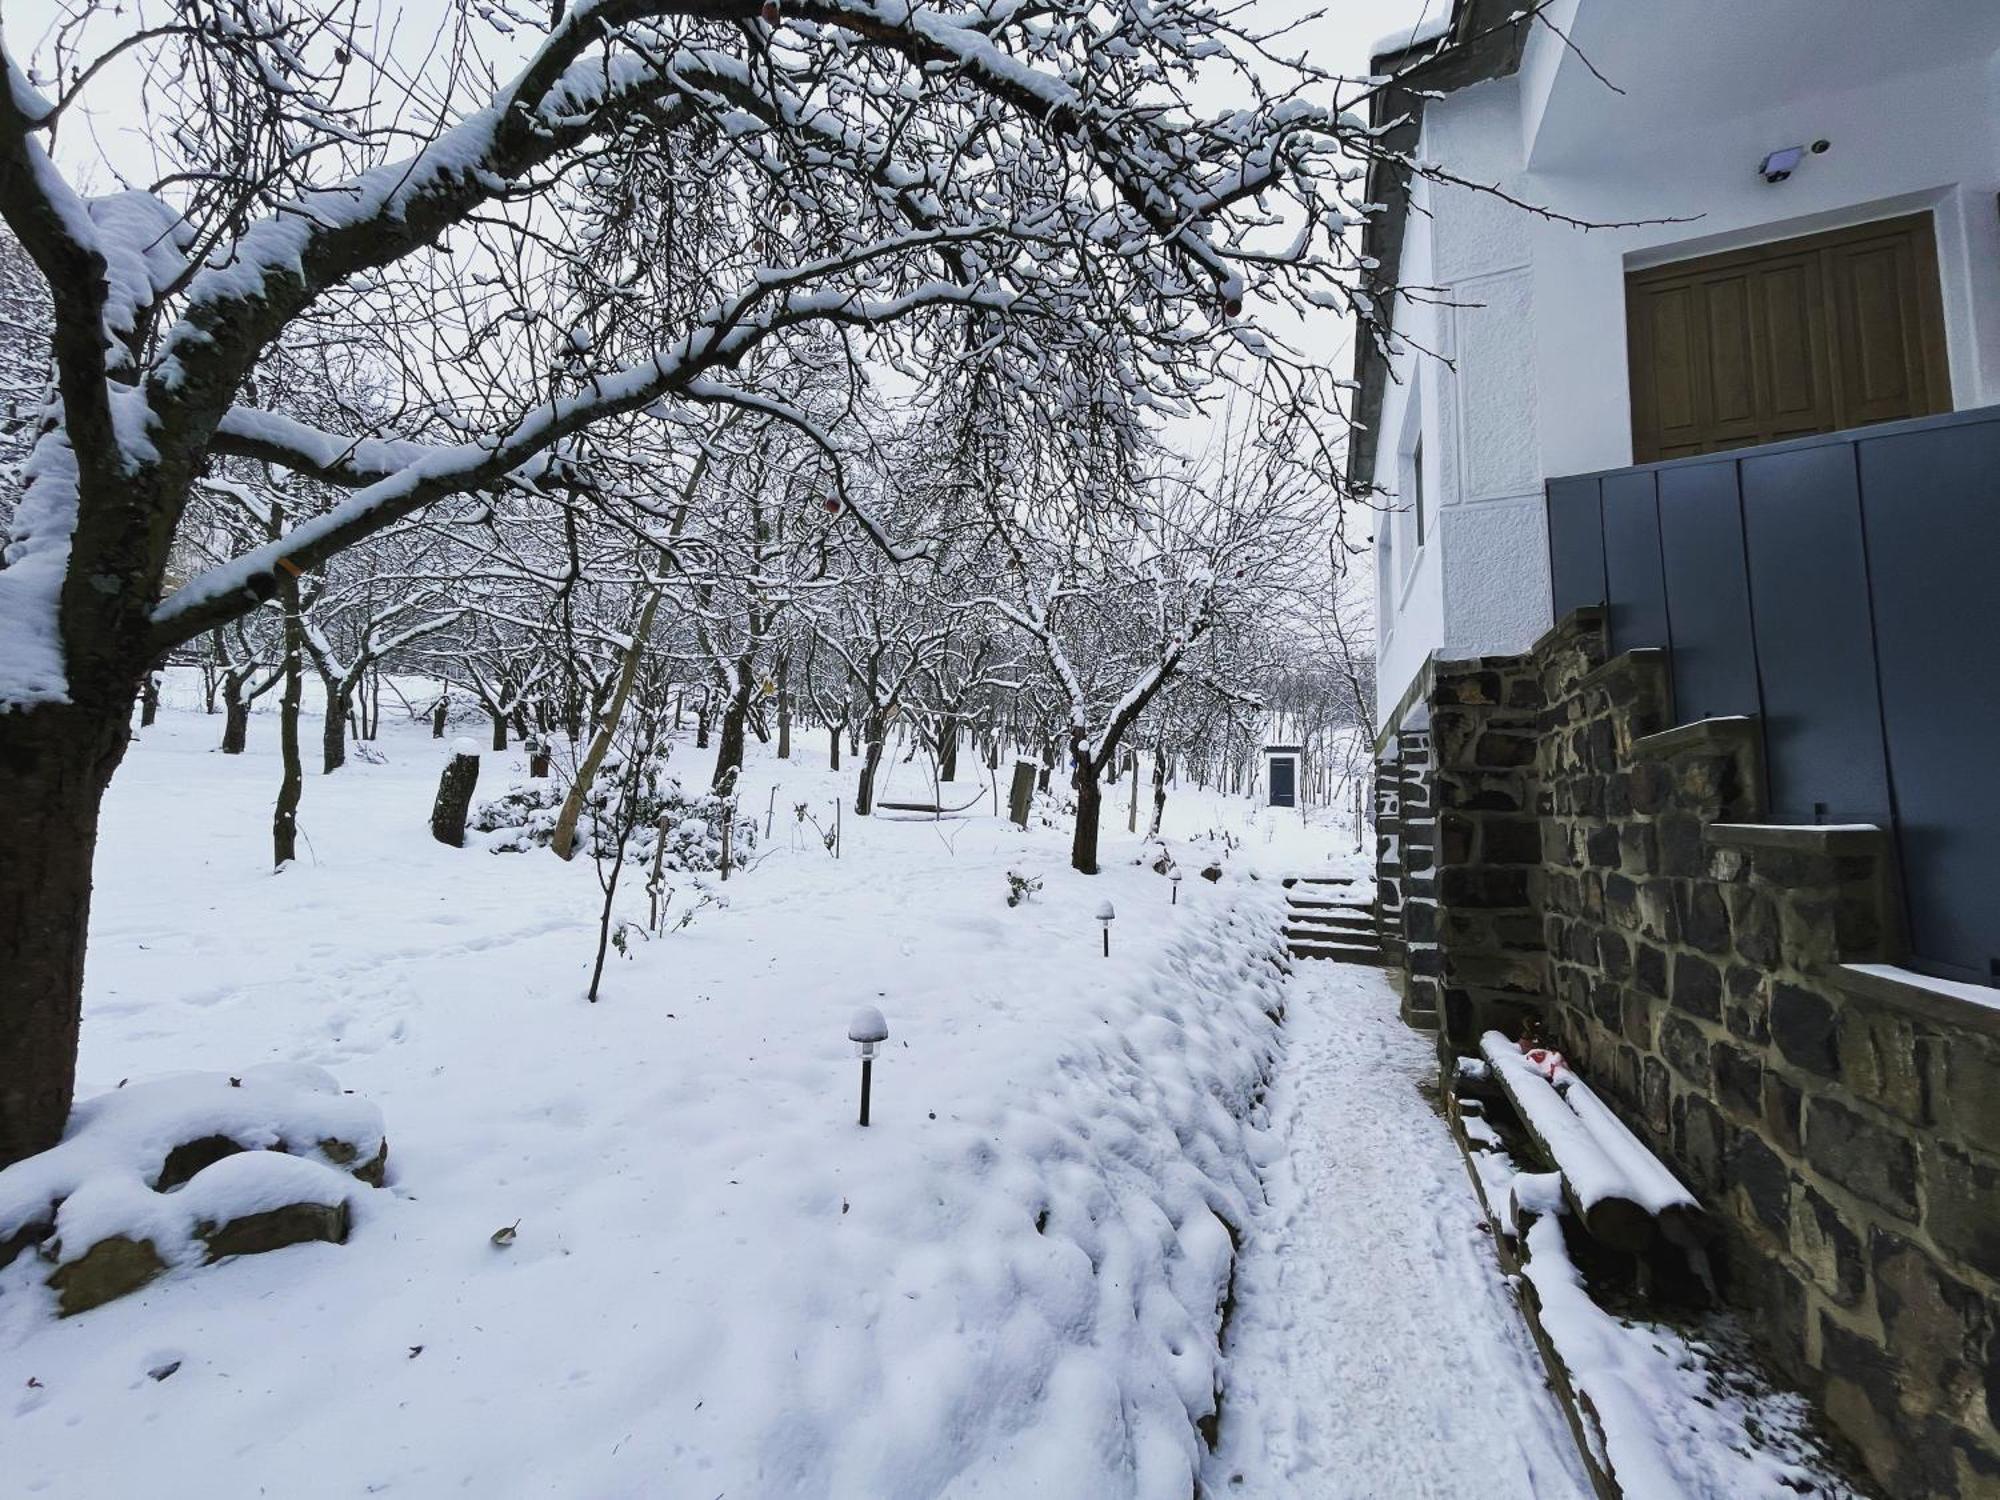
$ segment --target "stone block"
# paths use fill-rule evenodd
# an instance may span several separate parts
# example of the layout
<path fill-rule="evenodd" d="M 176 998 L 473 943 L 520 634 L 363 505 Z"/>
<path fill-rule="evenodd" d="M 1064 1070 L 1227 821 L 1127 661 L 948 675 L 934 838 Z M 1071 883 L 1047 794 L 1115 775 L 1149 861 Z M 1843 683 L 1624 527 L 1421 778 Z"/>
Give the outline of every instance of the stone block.
<path fill-rule="evenodd" d="M 1827 1078 L 1838 1078 L 1840 1071 L 1837 1018 L 1833 1006 L 1824 996 L 1794 984 L 1778 983 L 1773 988 L 1769 1017 L 1772 1039 L 1782 1056 L 1793 1065 Z"/>
<path fill-rule="evenodd" d="M 203 1224 L 196 1230 L 206 1246 L 206 1260 L 212 1262 L 234 1255 L 262 1253 L 297 1244 L 313 1242 L 345 1243 L 349 1227 L 349 1212 L 346 1203 L 301 1202 L 236 1218 L 220 1224 Z"/>
<path fill-rule="evenodd" d="M 1619 832 L 1617 828 L 1608 824 L 1589 829 L 1586 838 L 1586 856 L 1591 865 L 1603 870 L 1617 870 L 1621 865 Z"/>
<path fill-rule="evenodd" d="M 1831 1423 L 1858 1449 L 1870 1470 L 1879 1478 L 1894 1484 L 1908 1457 L 1895 1420 L 1902 1399 L 1897 1369 L 1883 1350 L 1822 1311 L 1819 1329 L 1820 1361 L 1824 1379 L 1824 1406 Z"/>
<path fill-rule="evenodd" d="M 1814 1171 L 1899 1218 L 1914 1222 L 1918 1214 L 1916 1150 L 1912 1140 L 1867 1118 L 1821 1093 L 1806 1100 L 1804 1140 L 1806 1158 Z"/>
<path fill-rule="evenodd" d="M 1770 1043 L 1766 976 L 1759 970 L 1747 965 L 1732 965 L 1725 975 L 1724 1021 L 1733 1035 L 1760 1046 Z"/>
<path fill-rule="evenodd" d="M 1669 1139 L 1671 1125 L 1671 1093 L 1670 1074 L 1664 1062 L 1657 1055 L 1648 1055 L 1643 1060 L 1641 1083 L 1641 1106 L 1646 1125 L 1656 1141 Z"/>
<path fill-rule="evenodd" d="M 1618 932 L 1600 928 L 1595 930 L 1597 964 L 1612 978 L 1622 980 L 1630 975 L 1632 968 L 1632 952 L 1630 942 Z"/>
<path fill-rule="evenodd" d="M 1697 1193 L 1714 1194 L 1724 1186 L 1723 1151 L 1729 1129 L 1720 1114 L 1708 1100 L 1699 1094 L 1688 1092 L 1674 1095 L 1671 1107 L 1673 1155 L 1676 1163 Z"/>
<path fill-rule="evenodd" d="M 1964 1408 L 1984 1400 L 1981 1372 L 1985 1369 L 1993 1330 L 1993 1312 L 1977 1292 L 1951 1275 L 1909 1240 L 1878 1229 L 1869 1236 L 1869 1258 L 1886 1350 L 1901 1368 L 1905 1403 L 1920 1410 Z"/>
<path fill-rule="evenodd" d="M 1603 879 L 1601 897 L 1605 918 L 1622 929 L 1636 931 L 1640 926 L 1638 900 L 1640 887 L 1624 874 L 1612 874 Z"/>
<path fill-rule="evenodd" d="M 1941 1141 L 1928 1140 L 1924 1149 L 1925 1227 L 1940 1249 L 1987 1278 L 2000 1279 L 2000 1161 L 1982 1160 Z"/>
<path fill-rule="evenodd" d="M 1925 1123 L 1924 1077 L 1920 1064 L 1917 1029 L 1908 1018 L 1867 1003 L 1851 999 L 1841 1007 L 1836 1030 L 1836 1048 L 1842 1081 L 1856 1094 L 1914 1123 Z"/>
<path fill-rule="evenodd" d="M 1839 1305 L 1851 1307 L 1859 1303 L 1867 1285 L 1861 1234 L 1842 1217 L 1836 1205 L 1806 1184 L 1796 1183 L 1792 1217 L 1792 1252 L 1808 1272 L 1816 1286 Z"/>
<path fill-rule="evenodd" d="M 1767 1134 L 1783 1150 L 1795 1158 L 1803 1154 L 1802 1125 L 1803 1101 L 1802 1091 L 1775 1072 L 1766 1069 L 1763 1079 L 1763 1113 Z"/>
<path fill-rule="evenodd" d="M 1765 969 L 1775 968 L 1781 960 L 1777 906 L 1767 892 L 1748 886 L 1728 887 L 1731 895 L 1730 921 L 1734 950 L 1744 961 Z"/>
<path fill-rule="evenodd" d="M 83 1254 L 62 1262 L 46 1281 L 58 1294 L 58 1314 L 65 1317 L 86 1311 L 141 1288 L 167 1268 L 152 1239 L 134 1239 L 115 1234 L 89 1247 Z"/>
<path fill-rule="evenodd" d="M 1533 818 L 1488 817 L 1481 819 L 1479 830 L 1481 857 L 1488 864 L 1503 866 L 1539 864 L 1541 859 L 1541 828 Z"/>
<path fill-rule="evenodd" d="M 1531 765 L 1535 759 L 1536 738 L 1531 734 L 1492 729 L 1479 734 L 1473 745 L 1471 764 L 1490 770 L 1514 769 Z"/>
<path fill-rule="evenodd" d="M 2000 1044 L 1982 1037 L 1956 1032 L 1943 1036 L 1928 1052 L 1928 1070 L 1933 1113 L 1941 1127 L 1965 1144 L 2000 1155 Z"/>
<path fill-rule="evenodd" d="M 1640 1049 L 1651 1052 L 1655 1045 L 1653 1006 L 1644 996 L 1629 987 L 1622 991 L 1622 1005 L 1620 1029 L 1627 1040 Z"/>
<path fill-rule="evenodd" d="M 1676 912 L 1683 941 L 1709 954 L 1720 955 L 1729 952 L 1731 945 L 1731 924 L 1728 910 L 1718 889 L 1707 881 L 1695 880 L 1676 886 Z"/>
<path fill-rule="evenodd" d="M 1673 883 L 1663 880 L 1652 880 L 1638 887 L 1636 901 L 1639 931 L 1650 940 L 1676 944 L 1680 939 L 1679 927 Z"/>
<path fill-rule="evenodd" d="M 1619 868 L 1628 875 L 1646 876 L 1656 872 L 1657 860 L 1657 845 L 1655 832 L 1651 824 L 1643 822 L 1629 822 L 1619 828 Z"/>
<path fill-rule="evenodd" d="M 1752 1052 L 1724 1043 L 1717 1043 L 1710 1049 L 1714 1076 L 1714 1095 L 1719 1105 L 1727 1112 L 1746 1122 L 1762 1121 L 1763 1082 L 1764 1070 L 1761 1060 Z"/>
<path fill-rule="evenodd" d="M 1671 1003 L 1677 1009 L 1708 1021 L 1719 1021 L 1722 1013 L 1722 978 L 1714 964 L 1696 954 L 1681 952 L 1674 955 Z"/>
<path fill-rule="evenodd" d="M 1704 874 L 1707 862 L 1700 819 L 1686 813 L 1668 813 L 1659 819 L 1656 833 L 1661 871 L 1669 876 L 1690 877 Z"/>
<path fill-rule="evenodd" d="M 1789 1238 L 1792 1183 L 1786 1163 L 1753 1131 L 1731 1127 L 1726 1138 L 1722 1166 L 1725 1191 L 1750 1211 L 1748 1217 L 1738 1211 L 1738 1222 L 1759 1224 L 1780 1245 Z"/>
<path fill-rule="evenodd" d="M 1667 956 L 1663 950 L 1640 941 L 1634 949 L 1634 982 L 1645 994 L 1663 999 L 1668 995 Z"/>
<path fill-rule="evenodd" d="M 1655 761 L 1645 760 L 1632 765 L 1626 777 L 1633 812 L 1643 816 L 1652 816 L 1661 812 L 1667 805 L 1671 788 L 1671 777 L 1667 767 Z"/>
<path fill-rule="evenodd" d="M 1438 857 L 1446 866 L 1467 865 L 1473 863 L 1477 820 L 1463 813 L 1455 812 L 1444 812 L 1437 818 L 1437 845 Z"/>
<path fill-rule="evenodd" d="M 1711 1074 L 1710 1045 L 1702 1030 L 1693 1022 L 1678 1014 L 1670 1013 L 1661 1018 L 1659 1029 L 1659 1047 L 1664 1060 L 1689 1083 L 1704 1090 L 1708 1087 Z"/>

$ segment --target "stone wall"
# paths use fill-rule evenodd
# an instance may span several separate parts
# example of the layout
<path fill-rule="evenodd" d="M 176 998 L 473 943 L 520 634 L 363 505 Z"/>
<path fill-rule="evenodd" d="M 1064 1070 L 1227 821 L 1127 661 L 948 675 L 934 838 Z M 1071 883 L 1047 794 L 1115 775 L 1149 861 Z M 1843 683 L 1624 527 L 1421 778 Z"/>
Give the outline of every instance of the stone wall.
<path fill-rule="evenodd" d="M 1873 830 L 1761 827 L 1761 752 L 1754 720 L 1717 720 L 1670 730 L 1665 656 L 1643 651 L 1606 661 L 1601 618 L 1572 615 L 1523 657 L 1439 665 L 1430 718 L 1437 749 L 1438 905 L 1445 1051 L 1463 1051 L 1484 1027 L 1538 1028 L 1693 1187 L 1716 1218 L 1720 1282 L 1788 1374 L 1822 1397 L 1826 1413 L 1895 1496 L 2000 1497 L 2000 997 L 1842 967 L 1899 953 L 1891 860 Z"/>
<path fill-rule="evenodd" d="M 1377 764 L 1377 843 L 1375 916 L 1386 961 L 1401 978 L 1403 1020 L 1420 1029 L 1435 1029 L 1439 1022 L 1440 952 L 1437 940 L 1436 817 L 1433 799 L 1433 742 L 1428 729 L 1403 729 L 1393 736 Z"/>

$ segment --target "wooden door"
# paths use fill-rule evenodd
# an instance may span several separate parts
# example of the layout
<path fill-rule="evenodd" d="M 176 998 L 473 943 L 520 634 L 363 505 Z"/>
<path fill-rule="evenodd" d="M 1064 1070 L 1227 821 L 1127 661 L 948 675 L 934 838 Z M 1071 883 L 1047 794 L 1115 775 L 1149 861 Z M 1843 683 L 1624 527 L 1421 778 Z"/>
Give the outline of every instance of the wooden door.
<path fill-rule="evenodd" d="M 1919 214 L 1631 272 L 1626 281 L 1635 463 L 1641 463 L 1786 439 L 1950 410 L 1951 398 L 1931 215 Z"/>

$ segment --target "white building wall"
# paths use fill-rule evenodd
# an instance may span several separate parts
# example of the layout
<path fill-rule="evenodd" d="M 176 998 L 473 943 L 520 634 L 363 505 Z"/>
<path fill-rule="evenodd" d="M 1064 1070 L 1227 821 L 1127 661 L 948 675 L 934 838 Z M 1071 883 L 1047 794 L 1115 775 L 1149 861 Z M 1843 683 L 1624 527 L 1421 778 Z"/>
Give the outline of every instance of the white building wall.
<path fill-rule="evenodd" d="M 1375 479 L 1404 509 L 1378 517 L 1377 536 L 1391 543 L 1378 562 L 1378 722 L 1387 718 L 1433 651 L 1456 657 L 1523 650 L 1550 622 L 1543 480 L 1632 463 L 1624 288 L 1628 269 L 1923 209 L 1934 210 L 1955 407 L 2000 404 L 2000 55 L 1974 47 L 1934 66 L 1748 111 L 1702 93 L 1698 81 L 1675 92 L 1670 106 L 1643 97 L 1564 99 L 1559 43 L 1539 28 L 1518 73 L 1428 102 L 1420 154 L 1520 199 L 1592 223 L 1681 217 L 1685 222 L 1583 232 L 1467 189 L 1421 184 L 1406 226 L 1400 284 L 1439 288 L 1438 304 L 1400 302 L 1395 319 L 1403 341 L 1379 423 Z M 1767 185 L 1753 169 L 1768 150 L 1825 138 L 1833 144 L 1783 184 Z M 1408 457 L 1422 435 L 1428 540 L 1415 548 Z"/>
<path fill-rule="evenodd" d="M 1404 344 L 1380 420 L 1375 480 L 1402 509 L 1383 520 L 1392 540 L 1392 558 L 1378 569 L 1380 612 L 1378 682 L 1382 723 L 1434 650 L 1454 656 L 1525 649 L 1548 624 L 1547 542 L 1542 507 L 1532 244 L 1527 216 L 1494 196 L 1448 185 L 1419 183 L 1406 231 L 1399 279 L 1406 288 L 1436 288 L 1422 300 L 1399 303 L 1396 323 Z M 1429 104 L 1419 151 L 1473 180 L 1509 183 L 1520 173 L 1519 112 L 1515 83 L 1504 79 Z M 1422 433 L 1428 541 L 1413 560 L 1408 456 Z"/>

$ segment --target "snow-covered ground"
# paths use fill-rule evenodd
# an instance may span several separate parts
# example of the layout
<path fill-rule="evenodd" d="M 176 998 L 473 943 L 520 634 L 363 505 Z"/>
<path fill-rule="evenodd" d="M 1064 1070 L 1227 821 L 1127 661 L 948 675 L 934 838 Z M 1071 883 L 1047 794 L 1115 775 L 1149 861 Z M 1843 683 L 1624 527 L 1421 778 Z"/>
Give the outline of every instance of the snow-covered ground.
<path fill-rule="evenodd" d="M 1501 1280 L 1463 1160 L 1419 1084 L 1437 1077 L 1433 1044 L 1399 1022 L 1396 997 L 1378 971 L 1308 962 L 1288 986 L 1282 1053 L 1268 1100 L 1266 1199 L 1246 1228 L 1226 1346 L 1221 1441 L 1204 1466 L 1204 1495 L 1249 1500 L 1443 1499 L 1470 1494 L 1556 1500 L 1586 1500 L 1591 1491 L 1523 1320 Z"/>
<path fill-rule="evenodd" d="M 850 781 L 824 771 L 824 736 L 804 736 L 791 764 L 754 752 L 743 803 L 760 814 L 780 787 L 768 853 L 687 928 L 611 959 L 601 1004 L 583 1003 L 600 896 L 588 862 L 438 846 L 426 826 L 445 743 L 391 724 L 383 762 L 307 778 L 300 863 L 278 876 L 267 870 L 275 724 L 259 714 L 245 757 L 213 753 L 221 721 L 170 708 L 133 749 L 110 794 L 98 867 L 81 1069 L 84 1095 L 176 1070 L 317 1064 L 384 1112 L 390 1187 L 361 1193 L 352 1238 L 174 1272 L 129 1298 L 56 1322 L 32 1256 L 0 1273 L 0 1439 L 9 1494 L 441 1494 L 696 1496 L 1188 1495 L 1217 1378 L 1216 1312 L 1229 1277 L 1229 1233 L 1260 1200 L 1258 1096 L 1278 1045 L 1277 886 L 1247 876 L 1321 866 L 1348 841 L 1302 819 L 1176 789 L 1166 823 L 1176 841 L 1228 826 L 1244 841 L 1218 886 L 1190 876 L 1171 907 L 1167 882 L 1139 865 L 1114 792 L 1100 879 L 1068 872 L 1066 828 L 846 820 L 842 860 L 794 833 L 787 806 L 806 800 L 823 819 Z M 869 1131 L 853 1123 L 858 1070 L 844 1031 L 857 1005 L 879 1005 L 892 1028 Z M 1019 909 L 1004 905 L 1009 868 L 1044 876 L 1042 893 Z M 500 790 L 519 754 L 488 754 L 483 791 Z M 1107 961 L 1093 912 L 1107 897 L 1119 910 Z M 678 769 L 704 780 L 709 755 L 683 747 Z M 918 766 L 899 766 L 889 795 L 917 793 Z"/>

